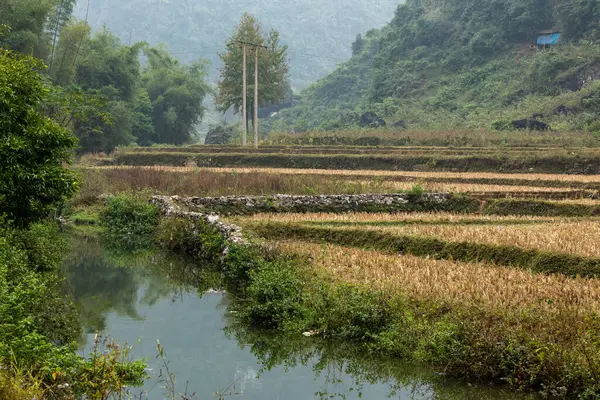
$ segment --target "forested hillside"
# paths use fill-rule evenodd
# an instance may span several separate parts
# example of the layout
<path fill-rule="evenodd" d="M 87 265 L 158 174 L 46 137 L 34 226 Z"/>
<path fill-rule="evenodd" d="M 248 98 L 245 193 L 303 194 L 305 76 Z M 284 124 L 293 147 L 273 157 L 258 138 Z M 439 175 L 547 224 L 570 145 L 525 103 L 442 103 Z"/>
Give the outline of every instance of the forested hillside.
<path fill-rule="evenodd" d="M 532 118 L 533 113 L 538 120 L 551 124 L 553 129 L 582 129 L 599 130 L 600 91 L 594 80 L 600 78 L 600 46 L 596 44 L 600 36 L 600 2 L 592 0 L 410 0 L 398 7 L 392 21 L 382 29 L 370 32 L 353 43 L 354 56 L 328 76 L 304 91 L 301 103 L 292 109 L 284 110 L 271 124 L 274 129 L 302 131 L 313 128 L 337 129 L 356 125 L 364 112 L 371 111 L 398 127 L 433 129 L 460 128 L 501 128 L 514 119 Z M 563 36 L 556 47 L 540 49 L 536 45 L 536 32 L 557 28 Z"/>
<path fill-rule="evenodd" d="M 289 45 L 290 51 L 292 84 L 297 88 L 303 87 L 332 71 L 338 63 L 347 59 L 351 54 L 350 38 L 373 28 L 380 27 L 391 19 L 394 8 L 403 0 L 350 0 L 338 1 L 304 0 L 291 1 L 285 0 L 127 0 L 93 0 L 87 13 L 88 0 L 79 0 L 76 9 L 77 18 L 85 19 L 87 14 L 90 25 L 96 30 L 105 25 L 126 43 L 145 40 L 151 44 L 166 43 L 173 54 L 183 61 L 188 62 L 201 57 L 209 59 L 213 64 L 213 77 L 219 62 L 216 52 L 225 50 L 224 44 L 245 11 L 249 12 L 263 23 L 265 30 L 276 29 L 280 32 L 283 44 Z"/>
<path fill-rule="evenodd" d="M 0 50 L 11 50 L 17 54 L 32 54 L 48 66 L 40 68 L 46 84 L 43 89 L 48 92 L 41 105 L 43 112 L 62 127 L 75 133 L 79 141 L 79 152 L 111 152 L 115 147 L 135 143 L 142 145 L 161 143 L 183 144 L 196 140 L 198 124 L 202 121 L 205 113 L 203 101 L 211 89 L 206 81 L 207 73 L 206 63 L 199 60 L 185 64 L 181 63 L 161 46 L 153 47 L 144 42 L 124 43 L 109 30 L 105 28 L 93 33 L 87 23 L 71 16 L 76 0 L 6 0 L 0 3 Z"/>

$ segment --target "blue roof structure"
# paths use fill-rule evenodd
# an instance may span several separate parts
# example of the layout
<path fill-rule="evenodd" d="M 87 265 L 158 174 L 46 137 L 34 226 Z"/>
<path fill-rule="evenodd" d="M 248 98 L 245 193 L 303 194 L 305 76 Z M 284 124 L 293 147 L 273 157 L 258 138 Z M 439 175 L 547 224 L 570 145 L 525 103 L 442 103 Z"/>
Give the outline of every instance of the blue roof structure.
<path fill-rule="evenodd" d="M 550 45 L 557 45 L 560 39 L 561 35 L 561 33 L 557 30 L 548 30 L 546 31 L 542 31 L 537 33 L 537 45 L 543 46 Z"/>

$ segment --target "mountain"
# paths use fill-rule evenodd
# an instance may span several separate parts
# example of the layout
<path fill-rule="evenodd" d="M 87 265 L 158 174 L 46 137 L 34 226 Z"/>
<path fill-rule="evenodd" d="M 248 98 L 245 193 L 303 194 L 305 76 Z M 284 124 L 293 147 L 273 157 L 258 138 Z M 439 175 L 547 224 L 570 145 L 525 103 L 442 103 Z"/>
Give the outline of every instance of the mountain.
<path fill-rule="evenodd" d="M 292 85 L 296 88 L 302 88 L 324 76 L 351 55 L 350 39 L 373 28 L 379 27 L 388 22 L 400 0 L 250 0 L 90 0 L 88 9 L 88 0 L 79 0 L 75 13 L 78 18 L 87 20 L 96 31 L 105 25 L 126 43 L 145 40 L 151 44 L 166 43 L 173 55 L 188 63 L 202 56 L 213 63 L 213 78 L 219 65 L 216 52 L 224 50 L 224 44 L 231 34 L 244 12 L 250 12 L 262 22 L 265 29 L 275 28 L 280 32 L 283 43 L 288 45 L 291 62 Z"/>
<path fill-rule="evenodd" d="M 436 129 L 507 127 L 513 120 L 528 118 L 550 123 L 552 128 L 570 130 L 588 129 L 600 131 L 600 83 L 600 45 L 600 2 L 596 0 L 409 0 L 398 6 L 390 23 L 380 29 L 371 31 L 353 43 L 353 57 L 330 74 L 302 92 L 299 104 L 283 111 L 268 123 L 273 130 L 338 129 L 357 125 L 365 112 L 372 112 L 401 128 Z M 537 46 L 537 33 L 546 30 L 561 33 L 558 45 Z"/>

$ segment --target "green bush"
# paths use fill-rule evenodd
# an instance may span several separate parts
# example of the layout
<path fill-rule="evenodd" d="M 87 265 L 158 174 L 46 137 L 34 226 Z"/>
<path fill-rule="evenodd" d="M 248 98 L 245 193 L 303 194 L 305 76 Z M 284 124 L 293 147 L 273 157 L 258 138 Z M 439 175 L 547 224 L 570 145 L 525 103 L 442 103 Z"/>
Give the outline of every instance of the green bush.
<path fill-rule="evenodd" d="M 318 321 L 315 325 L 321 330 L 337 336 L 352 340 L 356 340 L 364 342 L 372 340 L 375 336 L 384 330 L 390 322 L 390 313 L 388 299 L 383 294 L 353 285 L 341 284 L 332 286 L 327 293 L 323 310 L 316 315 Z"/>
<path fill-rule="evenodd" d="M 155 206 L 149 204 L 145 201 L 128 195 L 123 194 L 117 196 L 108 198 L 106 208 L 101 214 L 100 220 L 101 225 L 104 229 L 103 238 L 110 246 L 116 249 L 140 251 L 150 248 L 154 243 L 154 235 L 159 222 L 158 215 L 158 211 Z"/>
<path fill-rule="evenodd" d="M 235 290 L 244 290 L 252 280 L 252 272 L 260 270 L 265 265 L 266 261 L 258 248 L 254 246 L 232 245 L 229 250 L 224 260 L 222 268 L 223 274 L 228 286 Z"/>
<path fill-rule="evenodd" d="M 23 227 L 44 218 L 61 203 L 69 198 L 77 191 L 78 183 L 75 174 L 62 166 L 70 162 L 76 142 L 75 137 L 56 123 L 40 114 L 39 110 L 41 102 L 47 94 L 47 89 L 38 71 L 43 68 L 43 64 L 33 58 L 22 56 L 0 48 L 0 215 L 4 215 L 17 225 Z"/>
<path fill-rule="evenodd" d="M 157 233 L 156 240 L 162 247 L 191 256 L 198 260 L 210 265 L 219 265 L 224 251 L 226 247 L 225 241 L 217 229 L 200 219 L 197 220 L 189 218 L 166 218 L 161 221 Z"/>
<path fill-rule="evenodd" d="M 301 320 L 305 310 L 303 304 L 303 284 L 298 275 L 287 262 L 266 262 L 257 270 L 250 271 L 250 283 L 247 288 L 247 296 L 248 304 L 243 308 L 242 315 L 248 322 L 257 327 L 279 329 L 293 321 Z"/>

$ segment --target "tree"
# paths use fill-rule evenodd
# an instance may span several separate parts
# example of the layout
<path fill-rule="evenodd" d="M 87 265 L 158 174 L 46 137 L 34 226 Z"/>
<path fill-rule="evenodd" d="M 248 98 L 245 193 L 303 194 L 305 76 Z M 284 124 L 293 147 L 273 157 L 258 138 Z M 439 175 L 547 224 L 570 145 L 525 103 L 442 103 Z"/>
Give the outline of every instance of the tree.
<path fill-rule="evenodd" d="M 74 69 L 69 66 L 70 62 L 59 62 L 63 65 L 55 71 L 65 71 L 57 76 L 62 84 L 67 84 L 72 81 L 76 88 L 80 88 L 86 95 L 78 99 L 85 101 L 78 109 L 86 112 L 78 115 L 84 118 L 75 118 L 73 127 L 84 152 L 110 152 L 117 146 L 130 144 L 136 141 L 133 135 L 133 106 L 136 92 L 140 82 L 140 69 L 139 54 L 145 43 L 137 43 L 132 46 L 123 46 L 118 38 L 105 29 L 91 38 L 85 36 L 86 26 L 77 23 L 64 30 L 61 41 L 72 43 L 69 50 L 65 44 L 66 60 L 72 59 Z M 87 107 L 85 103 L 98 105 L 95 107 Z M 74 75 L 72 80 L 68 79 L 72 71 Z"/>
<path fill-rule="evenodd" d="M 210 145 L 224 145 L 228 144 L 235 138 L 236 134 L 236 129 L 234 126 L 224 123 L 220 123 L 216 125 L 211 125 L 205 140 L 205 144 Z"/>
<path fill-rule="evenodd" d="M 9 34 L 0 39 L 0 47 L 2 47 L 26 54 L 32 55 L 39 58 L 46 58 L 48 47 L 48 39 L 45 34 L 45 30 L 47 18 L 54 6 L 56 0 L 2 0 L 0 3 L 0 25 L 8 25 L 11 29 Z"/>
<path fill-rule="evenodd" d="M 147 91 L 144 89 L 140 89 L 137 94 L 134 104 L 133 125 L 132 130 L 134 135 L 137 139 L 137 144 L 141 146 L 150 146 L 151 144 L 156 142 L 155 130 L 152 118 L 152 103 Z"/>
<path fill-rule="evenodd" d="M 53 68 L 49 72 L 54 81 L 57 85 L 66 86 L 71 84 L 75 81 L 78 57 L 82 47 L 87 47 L 87 43 L 90 41 L 91 28 L 86 22 L 80 21 L 76 21 L 68 24 L 63 29 L 58 42 L 53 50 Z"/>
<path fill-rule="evenodd" d="M 52 72 L 54 61 L 55 51 L 58 39 L 60 34 L 63 29 L 71 19 L 76 0 L 57 0 L 57 3 L 48 18 L 48 28 L 51 38 L 51 50 L 49 64 L 49 71 Z"/>
<path fill-rule="evenodd" d="M 215 99 L 218 111 L 225 112 L 232 108 L 237 113 L 241 113 L 243 100 L 242 96 L 243 84 L 243 52 L 240 41 L 258 44 L 267 48 L 259 50 L 259 68 L 260 86 L 259 98 L 260 104 L 267 106 L 277 105 L 285 100 L 287 90 L 290 86 L 289 79 L 289 67 L 287 59 L 287 46 L 282 46 L 279 42 L 279 33 L 274 29 L 267 34 L 263 34 L 260 23 L 252 16 L 246 13 L 242 17 L 241 22 L 226 44 L 227 52 L 219 55 L 224 65 L 220 71 L 221 75 L 218 84 L 218 92 Z M 247 62 L 248 102 L 248 110 L 252 110 L 254 103 L 254 87 L 255 65 L 253 54 L 254 49 L 249 46 Z"/>
<path fill-rule="evenodd" d="M 148 65 L 143 77 L 144 85 L 152 104 L 152 119 L 155 131 L 154 136 L 155 143 L 162 143 L 178 145 L 190 142 L 196 133 L 196 125 L 200 123 L 205 111 L 203 104 L 205 97 L 211 90 L 205 81 L 207 74 L 205 61 L 198 61 L 188 66 L 183 65 L 169 55 L 165 49 L 159 47 L 147 49 Z"/>
<path fill-rule="evenodd" d="M 358 34 L 356 38 L 355 42 L 352 43 L 352 53 L 354 56 L 360 54 L 362 51 L 364 47 L 365 42 L 361 34 Z"/>
<path fill-rule="evenodd" d="M 7 219 L 14 222 L 17 226 L 25 226 L 46 216 L 53 208 L 76 192 L 78 184 L 75 175 L 62 166 L 70 161 L 76 141 L 74 136 L 48 118 L 40 114 L 38 110 L 41 103 L 48 91 L 40 74 L 36 71 L 43 68 L 43 63 L 30 57 L 22 56 L 7 50 L 0 50 L 0 215 L 4 214 Z"/>

